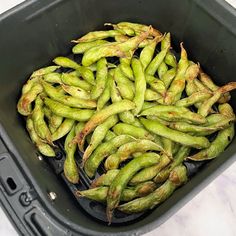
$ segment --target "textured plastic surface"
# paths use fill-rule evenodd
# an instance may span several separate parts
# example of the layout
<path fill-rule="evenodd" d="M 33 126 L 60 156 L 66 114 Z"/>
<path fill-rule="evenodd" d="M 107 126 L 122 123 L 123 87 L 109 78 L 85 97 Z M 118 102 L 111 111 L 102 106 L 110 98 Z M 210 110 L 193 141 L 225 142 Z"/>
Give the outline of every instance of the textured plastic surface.
<path fill-rule="evenodd" d="M 0 17 L 0 36 L 1 59 L 0 68 L 1 73 L 0 114 L 0 133 L 2 141 L 0 163 L 0 200 L 19 232 L 25 235 L 68 235 L 72 234 L 87 235 L 138 235 L 153 229 L 162 223 L 222 171 L 236 159 L 236 144 L 235 140 L 220 157 L 208 163 L 184 186 L 176 191 L 168 200 L 141 219 L 129 224 L 107 226 L 91 217 L 81 208 L 62 180 L 54 172 L 46 161 L 41 161 L 37 158 L 36 151 L 30 140 L 24 127 L 24 121 L 16 112 L 16 104 L 22 86 L 32 71 L 50 63 L 55 56 L 68 54 L 72 45 L 69 41 L 89 31 L 101 28 L 104 22 L 132 21 L 151 24 L 162 31 L 171 31 L 175 47 L 182 41 L 187 49 L 190 57 L 195 61 L 199 61 L 207 73 L 209 73 L 219 85 L 233 80 L 236 73 L 235 61 L 236 55 L 236 11 L 223 1 L 183 0 L 181 2 L 173 0 L 137 0 L 116 1 L 80 0 L 42 0 L 40 1 L 27 1 Z M 236 110 L 236 94 L 232 93 L 232 105 Z M 53 202 L 49 197 L 49 192 L 56 192 L 56 198 Z M 11 177 L 16 187 L 6 182 Z"/>

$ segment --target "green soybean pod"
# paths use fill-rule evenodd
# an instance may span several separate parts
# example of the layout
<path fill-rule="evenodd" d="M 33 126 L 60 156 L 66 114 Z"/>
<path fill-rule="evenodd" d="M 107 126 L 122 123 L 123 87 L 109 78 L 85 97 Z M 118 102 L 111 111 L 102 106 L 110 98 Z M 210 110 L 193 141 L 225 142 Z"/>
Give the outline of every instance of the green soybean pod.
<path fill-rule="evenodd" d="M 149 85 L 151 89 L 160 94 L 164 97 L 166 92 L 166 87 L 163 81 L 155 77 L 150 75 L 146 75 L 145 77 L 148 85 Z"/>
<path fill-rule="evenodd" d="M 135 88 L 133 82 L 128 79 L 128 78 L 123 75 L 120 69 L 120 67 L 117 67 L 114 72 L 114 79 L 117 85 L 119 91 L 122 98 L 130 100 L 133 100 L 135 93 L 134 95 Z"/>
<path fill-rule="evenodd" d="M 99 111 L 96 112 L 90 119 L 86 124 L 84 128 L 79 135 L 76 136 L 75 140 L 77 141 L 81 151 L 83 151 L 84 141 L 85 141 L 85 137 L 95 129 L 98 125 L 102 123 L 109 117 L 116 114 L 133 109 L 135 105 L 134 104 L 134 103 L 128 100 L 122 100 L 122 101 L 112 104 Z"/>
<path fill-rule="evenodd" d="M 66 85 L 64 84 L 62 84 L 61 87 L 64 91 L 72 96 L 77 98 L 90 100 L 91 98 L 91 94 L 88 92 L 84 90 L 79 87 Z"/>
<path fill-rule="evenodd" d="M 112 154 L 116 151 L 118 147 L 124 144 L 133 140 L 134 140 L 134 138 L 130 136 L 126 135 L 120 135 L 107 142 L 100 144 L 95 150 L 87 161 L 85 162 L 84 169 L 86 173 L 89 177 L 93 177 L 95 174 L 97 169 L 103 160 L 108 156 Z"/>
<path fill-rule="evenodd" d="M 75 161 L 75 158 L 76 144 L 72 144 L 71 142 L 75 135 L 75 126 L 74 124 L 70 131 L 66 137 L 64 145 L 64 147 L 66 154 L 66 158 L 64 162 L 64 172 L 65 176 L 69 182 L 75 184 L 79 182 L 79 171 L 77 165 Z"/>
<path fill-rule="evenodd" d="M 141 111 L 144 101 L 145 94 L 146 88 L 146 81 L 145 76 L 141 62 L 138 59 L 134 58 L 133 58 L 131 63 L 134 74 L 135 80 L 135 94 L 133 100 L 134 103 L 136 107 L 135 107 L 133 111 L 132 111 L 134 115 L 136 115 Z"/>
<path fill-rule="evenodd" d="M 116 137 L 117 135 L 113 132 L 110 130 L 108 130 L 104 138 L 105 143 L 106 142 Z"/>
<path fill-rule="evenodd" d="M 226 103 L 222 104 L 221 103 L 218 107 L 219 112 L 223 115 L 229 118 L 235 119 L 235 115 L 233 109 L 230 104 Z"/>
<path fill-rule="evenodd" d="M 235 131 L 234 128 L 234 124 L 232 123 L 229 127 L 220 131 L 215 139 L 210 145 L 208 148 L 202 150 L 194 155 L 187 158 L 188 159 L 195 161 L 197 161 L 210 160 L 215 158 L 221 153 L 225 150 L 225 149 L 231 142 L 234 136 Z"/>
<path fill-rule="evenodd" d="M 156 45 L 160 42 L 162 38 L 158 36 L 159 37 L 154 38 L 148 45 L 144 47 L 140 54 L 140 61 L 143 67 L 143 70 L 147 69 L 146 68 L 149 64 L 153 58 L 155 51 Z"/>
<path fill-rule="evenodd" d="M 176 68 L 172 68 L 170 69 L 164 74 L 163 75 L 161 79 L 165 85 L 165 86 L 167 90 L 169 86 L 176 75 Z"/>
<path fill-rule="evenodd" d="M 117 169 L 112 169 L 114 170 L 110 170 L 100 176 L 92 182 L 90 188 L 95 188 L 101 186 L 110 186 L 110 185 L 116 176 L 119 172 L 121 170 Z"/>
<path fill-rule="evenodd" d="M 24 116 L 27 116 L 31 114 L 32 110 L 32 102 L 35 101 L 36 97 L 42 92 L 43 92 L 43 87 L 41 86 L 42 85 L 37 83 L 32 86 L 32 88 L 27 92 L 23 93 L 19 100 L 17 104 L 17 109 L 20 114 Z"/>
<path fill-rule="evenodd" d="M 67 85 L 79 87 L 82 89 L 84 89 L 86 91 L 91 91 L 92 87 L 92 85 L 85 81 L 79 78 L 76 73 L 72 72 L 74 73 L 63 73 L 61 77 L 62 82 Z"/>
<path fill-rule="evenodd" d="M 170 159 L 167 155 L 161 155 L 158 163 L 152 166 L 148 167 L 147 167 L 143 169 L 133 176 L 133 177 L 129 182 L 130 185 L 136 185 L 146 181 L 151 180 L 164 168 L 169 164 L 171 160 Z"/>
<path fill-rule="evenodd" d="M 49 98 L 45 98 L 43 99 L 46 106 L 55 114 L 59 116 L 71 119 L 78 121 L 86 121 L 90 119 L 90 118 L 94 113 L 94 111 L 93 110 L 83 109 L 72 108 L 63 104 L 53 100 Z"/>
<path fill-rule="evenodd" d="M 100 45 L 105 44 L 109 41 L 98 39 L 100 40 L 97 40 L 89 42 L 81 42 L 77 44 L 72 48 L 72 52 L 75 54 L 81 54 L 88 50 L 89 49 L 95 46 L 96 46 Z"/>
<path fill-rule="evenodd" d="M 44 89 L 44 90 L 48 96 L 56 101 L 63 103 L 65 105 L 66 105 L 77 108 L 95 108 L 96 106 L 96 101 L 92 100 L 83 99 L 66 95 L 61 95 L 63 94 L 59 93 L 57 89 L 50 84 L 42 80 L 41 79 L 41 83 Z"/>
<path fill-rule="evenodd" d="M 156 134 L 169 139 L 177 143 L 188 146 L 197 148 L 198 149 L 206 148 L 209 147 L 210 144 L 207 138 L 203 137 L 195 137 L 185 133 L 175 130 L 169 128 L 162 124 L 156 120 L 155 121 L 151 120 L 143 119 L 145 118 L 140 118 L 141 123 L 145 126 L 145 128 L 151 132 L 156 133 Z"/>
<path fill-rule="evenodd" d="M 141 126 L 142 126 L 138 120 L 137 121 L 131 111 L 126 111 L 119 114 L 119 117 L 121 121 L 128 124 L 132 124 L 138 127 Z M 119 90 L 117 88 L 114 80 L 111 80 L 111 85 L 110 89 L 111 95 L 111 99 L 113 103 L 118 102 L 122 100 Z"/>
<path fill-rule="evenodd" d="M 105 58 L 100 58 L 102 59 L 98 60 L 97 65 L 96 79 L 96 83 L 91 92 L 91 97 L 92 99 L 96 99 L 101 95 L 105 88 L 107 79 L 108 71 L 107 66 L 107 62 Z"/>
<path fill-rule="evenodd" d="M 164 61 L 163 61 L 158 68 L 158 70 L 157 68 L 159 78 L 162 79 L 163 75 L 168 71 L 168 67 Z"/>
<path fill-rule="evenodd" d="M 48 126 L 51 133 L 54 133 L 61 124 L 63 121 L 63 117 L 59 116 L 56 116 L 58 115 L 52 113 L 50 119 L 48 119 Z"/>
<path fill-rule="evenodd" d="M 118 117 L 116 115 L 112 115 L 114 116 L 111 116 L 104 121 L 104 123 L 103 123 L 98 126 L 97 126 L 92 135 L 91 140 L 83 155 L 83 163 L 89 158 L 92 153 L 102 141 L 105 138 L 106 134 L 110 128 L 114 126 L 118 121 Z"/>
<path fill-rule="evenodd" d="M 68 133 L 69 133 L 73 126 L 75 122 L 75 121 L 71 119 L 67 119 L 67 117 L 62 123 L 52 135 L 52 140 L 55 141 L 61 138 L 67 134 Z"/>
<path fill-rule="evenodd" d="M 161 100 L 163 100 L 162 94 L 161 96 L 160 94 L 156 92 L 151 89 L 146 89 L 145 94 L 145 98 L 144 96 L 145 101 L 158 101 L 156 102 L 161 103 Z"/>
<path fill-rule="evenodd" d="M 110 186 L 109 189 L 107 197 L 107 212 L 106 210 L 108 221 L 111 222 L 112 214 L 114 210 L 119 204 L 122 192 L 126 187 L 131 178 L 137 173 L 140 169 L 148 167 L 158 163 L 159 159 L 159 155 L 158 155 L 154 153 L 146 153 L 132 160 L 126 165 L 122 168 L 113 181 Z"/>
<path fill-rule="evenodd" d="M 35 101 L 35 107 L 32 114 L 32 118 L 34 125 L 35 132 L 36 132 L 39 137 L 43 140 L 49 143 L 50 144 L 52 144 L 52 138 L 51 133 L 44 119 L 43 104 L 43 102 L 39 95 Z"/>
<path fill-rule="evenodd" d="M 170 43 L 169 43 L 167 35 L 161 40 L 163 41 L 167 41 L 165 48 L 162 49 L 154 58 L 149 64 L 146 69 L 145 72 L 146 74 L 150 75 L 154 75 L 156 72 L 158 68 L 164 59 L 169 49 L 170 45 Z"/>
<path fill-rule="evenodd" d="M 168 51 L 165 57 L 164 62 L 168 65 L 174 68 L 178 67 L 177 66 L 177 63 L 176 58 L 173 53 L 172 54 L 169 50 L 169 53 Z"/>
<path fill-rule="evenodd" d="M 163 169 L 155 176 L 154 181 L 157 183 L 161 183 L 168 179 L 169 176 L 172 170 L 176 167 L 180 165 L 181 165 L 185 158 L 189 155 L 190 151 L 190 148 L 185 146 L 181 146 L 173 160 L 167 167 Z"/>
<path fill-rule="evenodd" d="M 33 72 L 30 77 L 32 78 L 35 77 L 40 77 L 53 72 L 60 68 L 60 66 L 50 66 L 42 68 L 41 68 Z"/>
<path fill-rule="evenodd" d="M 124 75 L 125 76 L 131 80 L 134 80 L 134 77 L 133 72 L 130 65 L 131 61 L 132 54 L 130 57 L 120 58 L 120 64 L 119 66 L 121 71 Z"/>
<path fill-rule="evenodd" d="M 26 127 L 32 141 L 36 146 L 40 153 L 41 153 L 46 156 L 50 157 L 54 157 L 55 155 L 55 153 L 53 149 L 47 144 L 42 141 L 39 137 L 35 131 L 33 121 L 30 116 L 28 116 L 26 122 Z"/>
<path fill-rule="evenodd" d="M 176 75 L 171 84 L 166 94 L 165 101 L 166 104 L 168 105 L 173 104 L 179 100 L 180 100 L 182 93 L 185 88 L 185 83 L 186 79 L 185 74 L 187 69 L 189 65 L 188 59 L 187 57 L 187 53 L 183 46 L 182 42 L 180 45 L 181 49 L 181 57 L 178 63 L 178 67 Z"/>
<path fill-rule="evenodd" d="M 173 193 L 176 188 L 182 185 L 187 182 L 187 171 L 185 166 L 181 165 L 174 168 L 174 169 L 171 173 L 167 181 L 153 192 L 146 196 L 141 198 L 138 198 L 134 200 L 124 204 L 121 205 L 117 208 L 121 211 L 129 214 L 134 213 L 141 212 L 150 209 L 152 209 L 167 199 Z"/>
<path fill-rule="evenodd" d="M 92 41 L 104 39 L 110 37 L 114 37 L 118 35 L 121 35 L 121 32 L 118 30 L 109 30 L 105 31 L 93 31 L 88 33 L 80 38 L 76 40 L 72 40 L 72 42 L 78 43 L 85 42 L 92 42 Z"/>
<path fill-rule="evenodd" d="M 52 72 L 52 73 L 45 74 L 43 77 L 43 80 L 49 83 L 56 84 L 61 84 L 62 82 L 61 78 L 61 74 L 56 72 Z"/>

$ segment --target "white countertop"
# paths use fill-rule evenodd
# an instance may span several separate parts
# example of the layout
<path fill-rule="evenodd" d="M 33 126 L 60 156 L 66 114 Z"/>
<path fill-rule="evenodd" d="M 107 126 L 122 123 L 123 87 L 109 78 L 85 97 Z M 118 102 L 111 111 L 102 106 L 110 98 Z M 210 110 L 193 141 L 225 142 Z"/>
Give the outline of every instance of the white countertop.
<path fill-rule="evenodd" d="M 224 172 L 179 211 L 163 224 L 153 231 L 144 236 L 154 236 L 158 235 L 163 236 L 236 236 L 236 163 L 235 163 Z M 0 236 L 13 236 L 18 235 L 14 229 L 2 210 L 0 208 Z M 23 0 L 0 0 L 0 14 L 15 5 L 19 4 Z M 227 0 L 231 5 L 236 6 L 236 0 Z"/>

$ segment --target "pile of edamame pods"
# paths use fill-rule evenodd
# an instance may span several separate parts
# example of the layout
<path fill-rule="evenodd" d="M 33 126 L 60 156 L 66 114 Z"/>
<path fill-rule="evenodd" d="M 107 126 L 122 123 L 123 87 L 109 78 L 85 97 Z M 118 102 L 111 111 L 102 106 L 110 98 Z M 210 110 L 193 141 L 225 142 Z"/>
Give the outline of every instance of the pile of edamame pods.
<path fill-rule="evenodd" d="M 221 87 L 217 86 L 207 74 L 203 72 L 199 64 L 188 59 L 187 53 L 182 42 L 180 46 L 180 58 L 177 60 L 171 48 L 171 37 L 170 33 L 163 34 L 151 26 L 128 22 L 121 22 L 117 24 L 105 24 L 110 30 L 90 32 L 78 39 L 72 41 L 75 45 L 72 50 L 73 54 L 81 54 L 80 61 L 61 56 L 54 59 L 54 65 L 39 69 L 32 74 L 22 89 L 22 94 L 17 104 L 18 112 L 26 117 L 26 127 L 33 142 L 42 154 L 49 157 L 55 156 L 54 141 L 65 137 L 64 147 L 66 154 L 64 165 L 64 172 L 67 179 L 72 183 L 79 183 L 78 167 L 75 160 L 76 149 L 83 151 L 82 164 L 85 172 L 90 178 L 94 177 L 99 167 L 104 166 L 105 173 L 93 181 L 90 189 L 76 192 L 77 196 L 84 197 L 107 204 L 107 216 L 110 223 L 115 208 L 127 213 L 134 213 L 153 208 L 169 197 L 176 188 L 184 184 L 187 180 L 187 170 L 183 164 L 184 160 L 200 161 L 213 159 L 223 152 L 233 139 L 235 115 L 229 103 L 230 97 L 230 91 L 236 88 L 236 82 L 229 83 Z"/>

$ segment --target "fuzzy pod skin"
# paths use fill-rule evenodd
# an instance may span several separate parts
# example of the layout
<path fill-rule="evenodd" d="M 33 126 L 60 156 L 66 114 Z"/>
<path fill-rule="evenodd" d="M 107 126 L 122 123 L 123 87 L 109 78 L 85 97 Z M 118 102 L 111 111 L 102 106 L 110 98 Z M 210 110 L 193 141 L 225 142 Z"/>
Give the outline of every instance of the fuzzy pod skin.
<path fill-rule="evenodd" d="M 92 135 L 91 140 L 83 155 L 83 163 L 85 162 L 96 148 L 102 141 L 105 137 L 109 129 L 115 125 L 118 121 L 118 117 L 115 115 L 110 117 L 106 120 L 101 125 L 97 126 Z"/>
<path fill-rule="evenodd" d="M 140 171 L 135 175 L 133 177 L 129 182 L 130 185 L 134 185 L 147 181 L 152 180 L 159 172 L 160 171 L 165 167 L 171 162 L 170 158 L 166 155 L 161 155 L 160 158 L 159 162 L 155 165 L 145 168 Z"/>
<path fill-rule="evenodd" d="M 161 183 L 167 180 L 172 170 L 176 167 L 180 165 L 181 165 L 185 158 L 189 155 L 190 151 L 190 148 L 185 146 L 181 146 L 177 153 L 174 157 L 173 161 L 166 167 L 163 169 L 155 176 L 154 181 L 157 183 Z"/>
<path fill-rule="evenodd" d="M 42 80 L 41 79 L 41 83 L 47 95 L 52 99 L 65 105 L 77 108 L 89 108 L 91 109 L 96 108 L 96 101 L 92 100 L 83 99 L 76 97 L 65 95 L 60 94 L 57 89 L 48 83 L 47 83 Z"/>
<path fill-rule="evenodd" d="M 166 104 L 168 105 L 173 104 L 178 101 L 181 97 L 182 93 L 185 88 L 185 83 L 186 79 L 185 74 L 187 69 L 189 65 L 188 59 L 187 57 L 187 53 L 183 46 L 182 42 L 180 45 L 181 47 L 181 57 L 179 62 L 178 63 L 178 67 L 176 75 L 171 84 L 166 94 L 165 101 Z"/>
<path fill-rule="evenodd" d="M 30 77 L 32 78 L 36 77 L 40 77 L 53 72 L 60 68 L 60 66 L 50 66 L 42 68 L 41 68 L 33 72 Z"/>
<path fill-rule="evenodd" d="M 195 161 L 199 161 L 210 160 L 215 158 L 221 153 L 225 150 L 225 149 L 231 142 L 234 136 L 235 131 L 234 130 L 234 124 L 232 124 L 227 128 L 225 129 L 220 131 L 215 139 L 210 145 L 208 148 L 202 150 L 194 155 L 187 158 L 188 159 Z"/>
<path fill-rule="evenodd" d="M 187 181 L 187 172 L 186 168 L 182 165 L 174 168 L 171 173 L 168 180 L 162 185 L 153 192 L 146 196 L 141 198 L 138 198 L 134 200 L 124 204 L 121 205 L 117 208 L 121 211 L 129 214 L 134 213 L 141 212 L 150 209 L 152 209 L 170 197 L 176 188 L 186 183 Z"/>
<path fill-rule="evenodd" d="M 17 109 L 20 114 L 24 116 L 27 116 L 31 114 L 32 110 L 32 102 L 35 101 L 36 97 L 42 92 L 43 92 L 43 88 L 40 84 L 36 83 L 35 83 L 29 91 L 24 91 L 24 92 L 19 100 L 17 104 Z"/>
<path fill-rule="evenodd" d="M 26 122 L 26 127 L 32 141 L 36 146 L 40 153 L 46 156 L 50 157 L 54 157 L 56 155 L 53 149 L 47 144 L 42 141 L 39 137 L 35 131 L 34 126 L 33 120 L 28 115 Z"/>
<path fill-rule="evenodd" d="M 133 58 L 131 63 L 135 79 L 135 93 L 133 101 L 134 102 L 136 107 L 135 107 L 133 111 L 132 111 L 134 115 L 138 115 L 141 110 L 144 102 L 146 87 L 146 81 L 144 71 L 141 62 L 137 59 Z"/>
<path fill-rule="evenodd" d="M 40 138 L 46 142 L 52 145 L 53 145 L 52 140 L 51 132 L 50 131 L 48 127 L 46 121 L 45 123 L 44 116 L 43 103 L 42 99 L 38 96 L 35 101 L 35 105 L 34 109 L 32 113 L 32 118 L 34 125 L 34 127 L 35 131 Z"/>
<path fill-rule="evenodd" d="M 120 163 L 126 160 L 131 157 L 132 154 L 135 153 L 139 152 L 144 153 L 148 151 L 160 151 L 165 152 L 165 151 L 162 146 L 159 145 L 149 140 L 144 139 L 140 139 L 142 140 L 139 140 L 131 142 L 121 145 L 115 154 L 111 155 L 107 158 L 105 162 L 105 166 L 106 170 L 115 169 L 117 169 L 118 168 Z"/>
<path fill-rule="evenodd" d="M 142 183 L 134 187 L 128 187 L 123 190 L 121 197 L 121 201 L 127 202 L 139 197 L 145 196 L 155 190 L 156 186 L 154 182 L 150 181 L 148 182 Z M 102 186 L 103 187 L 99 187 L 95 188 L 76 192 L 76 195 L 80 197 L 85 197 L 96 201 L 105 203 L 106 201 L 107 196 L 109 188 L 110 187 L 106 187 Z"/>
<path fill-rule="evenodd" d="M 77 165 L 75 161 L 75 158 L 76 144 L 72 144 L 71 142 L 75 135 L 75 125 L 73 125 L 65 140 L 64 147 L 66 154 L 66 158 L 64 162 L 64 173 L 68 181 L 74 184 L 78 183 L 79 181 L 79 171 Z"/>
<path fill-rule="evenodd" d="M 66 85 L 64 84 L 62 84 L 61 87 L 64 91 L 74 97 L 82 99 L 89 100 L 91 99 L 91 94 L 88 92 L 84 90 L 79 87 Z"/>
<path fill-rule="evenodd" d="M 206 148 L 210 146 L 210 144 L 207 138 L 203 137 L 195 137 L 185 133 L 175 130 L 169 128 L 162 124 L 158 121 L 157 120 L 153 121 L 154 120 L 149 120 L 142 118 L 140 119 L 141 123 L 145 126 L 145 128 L 151 132 L 156 133 L 156 134 L 169 139 L 177 143 L 188 146 L 197 148 L 198 149 Z"/>
<path fill-rule="evenodd" d="M 102 123 L 109 117 L 116 114 L 133 109 L 135 107 L 134 103 L 128 100 L 123 100 L 121 101 L 108 106 L 105 108 L 95 113 L 89 120 L 86 124 L 84 128 L 81 132 L 80 134 L 75 137 L 75 141 L 77 141 L 80 147 L 80 150 L 83 151 L 84 141 L 85 141 L 85 137 L 95 129 L 98 125 Z"/>
<path fill-rule="evenodd" d="M 130 142 L 134 140 L 134 138 L 130 136 L 126 135 L 120 135 L 112 139 L 107 142 L 100 144 L 96 149 L 85 163 L 84 168 L 84 169 L 86 173 L 89 177 L 93 177 L 95 174 L 97 169 L 103 160 L 108 156 L 112 154 L 122 145 L 128 142 Z"/>
<path fill-rule="evenodd" d="M 126 187 L 129 181 L 140 169 L 148 167 L 158 163 L 159 159 L 159 155 L 158 155 L 154 153 L 146 153 L 132 160 L 126 165 L 122 168 L 115 178 L 111 185 L 110 185 L 107 197 L 107 217 L 109 222 L 111 222 L 112 214 L 114 210 L 119 204 L 122 192 Z"/>
<path fill-rule="evenodd" d="M 72 108 L 61 103 L 53 100 L 49 98 L 45 98 L 43 99 L 46 106 L 54 113 L 59 116 L 79 121 L 86 121 L 90 119 L 90 118 L 94 113 L 94 111 L 93 110 L 83 109 Z"/>

